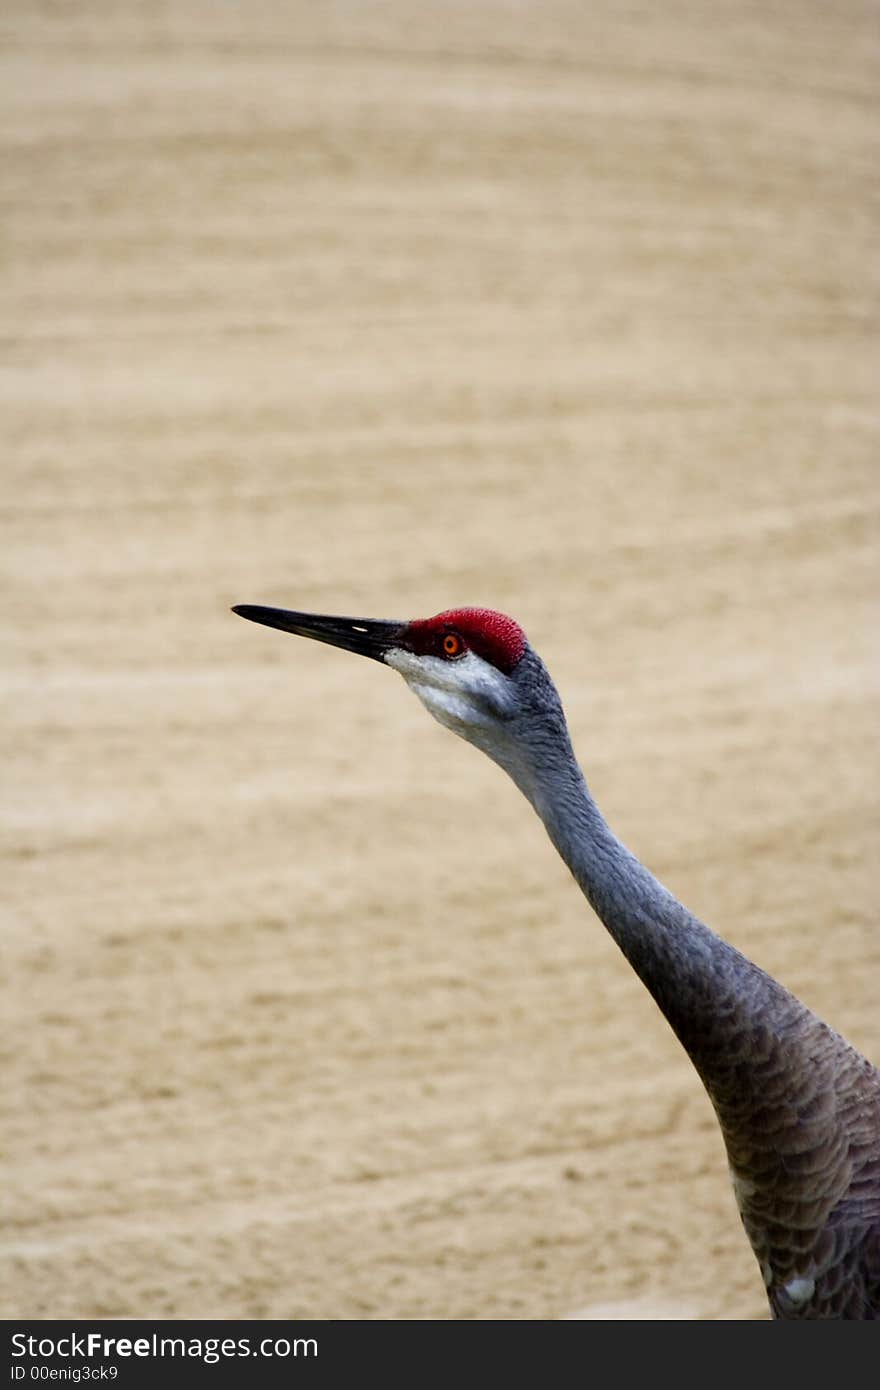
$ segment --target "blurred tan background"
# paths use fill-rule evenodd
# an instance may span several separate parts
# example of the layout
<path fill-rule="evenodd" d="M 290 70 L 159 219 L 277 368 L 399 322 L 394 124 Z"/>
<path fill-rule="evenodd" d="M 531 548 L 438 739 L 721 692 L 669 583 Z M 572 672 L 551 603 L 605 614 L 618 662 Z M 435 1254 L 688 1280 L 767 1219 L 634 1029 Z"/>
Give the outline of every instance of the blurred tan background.
<path fill-rule="evenodd" d="M 432 723 L 393 674 L 344 654 L 241 623 L 228 606 L 245 601 L 380 617 L 424 616 L 456 603 L 488 604 L 517 616 L 556 677 L 594 794 L 618 833 L 692 909 L 782 980 L 875 1060 L 880 1056 L 877 836 L 877 328 L 878 6 L 874 3 L 424 3 L 9 3 L 2 11 L 3 730 L 4 1317 L 764 1318 L 759 1272 L 741 1232 L 712 1112 L 679 1045 L 557 860 L 531 810 L 496 768 Z"/>

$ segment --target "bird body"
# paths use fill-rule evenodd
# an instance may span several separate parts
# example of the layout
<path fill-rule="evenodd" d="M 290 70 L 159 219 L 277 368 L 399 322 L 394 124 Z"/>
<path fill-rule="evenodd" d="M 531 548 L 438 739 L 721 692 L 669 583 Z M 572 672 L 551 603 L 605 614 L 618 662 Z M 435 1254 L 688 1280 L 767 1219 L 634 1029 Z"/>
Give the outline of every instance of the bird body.
<path fill-rule="evenodd" d="M 517 623 L 488 609 L 455 609 L 412 623 L 334 618 L 243 604 L 234 611 L 255 621 L 367 655 L 398 671 L 436 720 L 485 752 L 508 773 L 536 810 L 557 850 L 594 909 L 665 1015 L 701 1078 L 721 1127 L 741 1219 L 758 1262 L 774 1318 L 880 1318 L 880 1072 L 787 990 L 694 916 L 615 836 L 595 804 L 573 751 L 562 706 L 553 681 Z"/>

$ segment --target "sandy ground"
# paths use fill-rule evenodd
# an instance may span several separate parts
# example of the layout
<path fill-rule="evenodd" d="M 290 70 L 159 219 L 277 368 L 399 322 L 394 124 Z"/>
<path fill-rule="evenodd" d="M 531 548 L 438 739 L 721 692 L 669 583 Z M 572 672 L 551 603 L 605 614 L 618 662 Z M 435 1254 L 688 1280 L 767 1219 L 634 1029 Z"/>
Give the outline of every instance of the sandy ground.
<path fill-rule="evenodd" d="M 471 601 L 514 613 L 555 674 L 593 791 L 616 830 L 681 898 L 875 1058 L 880 1057 L 878 889 L 877 434 L 877 5 L 731 2 L 405 4 L 9 3 L 2 11 L 3 686 L 3 1316 L 418 1318 L 765 1317 L 759 1272 L 742 1235 L 710 1106 L 670 1031 L 567 875 L 529 808 L 497 769 L 432 723 L 395 676 L 368 662 L 243 623 L 227 610 L 242 600 L 381 617 L 419 616 Z"/>

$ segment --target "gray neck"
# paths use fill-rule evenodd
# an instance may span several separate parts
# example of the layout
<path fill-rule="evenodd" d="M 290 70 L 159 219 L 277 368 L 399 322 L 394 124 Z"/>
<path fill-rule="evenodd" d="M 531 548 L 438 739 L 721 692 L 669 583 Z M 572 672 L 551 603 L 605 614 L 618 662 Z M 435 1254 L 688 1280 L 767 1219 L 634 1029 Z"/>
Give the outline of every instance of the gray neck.
<path fill-rule="evenodd" d="M 573 753 L 557 693 L 537 660 L 529 655 L 516 670 L 520 701 L 507 726 L 472 738 L 509 773 L 539 814 L 552 841 L 590 903 L 663 1012 L 697 1070 L 715 1110 L 724 1139 L 742 1219 L 767 1283 L 772 1308 L 786 1311 L 803 1283 L 810 1297 L 814 1278 L 790 1280 L 802 1268 L 808 1250 L 821 1262 L 835 1261 L 821 1307 L 836 1306 L 847 1263 L 857 1258 L 843 1236 L 835 1247 L 829 1223 L 849 1191 L 852 1219 L 842 1217 L 838 1230 L 853 1232 L 852 1241 L 877 1218 L 877 1125 L 880 1120 L 880 1077 L 871 1065 L 793 996 L 692 915 L 617 839 L 596 807 Z M 855 1312 L 841 1316 L 865 1316 L 864 1278 L 848 1299 Z"/>
<path fill-rule="evenodd" d="M 550 838 L 596 912 L 665 1015 L 700 1074 L 716 1106 L 722 1104 L 730 1079 L 731 1046 L 764 1029 L 770 1002 L 773 1012 L 808 1012 L 777 983 L 696 918 L 615 836 L 594 802 L 566 735 L 562 740 L 557 727 L 553 739 L 525 751 L 519 741 L 512 759 L 496 748 L 492 753 L 525 794 L 542 820 Z"/>

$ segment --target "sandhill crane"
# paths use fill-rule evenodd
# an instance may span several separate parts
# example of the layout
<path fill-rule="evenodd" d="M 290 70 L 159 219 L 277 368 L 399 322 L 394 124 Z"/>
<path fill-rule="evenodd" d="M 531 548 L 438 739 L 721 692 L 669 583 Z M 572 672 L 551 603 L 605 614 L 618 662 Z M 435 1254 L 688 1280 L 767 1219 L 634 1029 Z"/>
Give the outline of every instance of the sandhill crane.
<path fill-rule="evenodd" d="M 593 800 L 573 752 L 560 698 L 543 664 L 516 621 L 479 607 L 454 609 L 425 620 L 397 622 L 316 615 L 245 604 L 232 610 L 247 619 L 368 656 L 396 670 L 439 722 L 482 750 L 510 775 L 541 818 L 552 842 L 592 906 L 663 1012 L 702 1080 L 721 1127 L 740 1216 L 758 1262 L 774 1318 L 880 1318 L 880 1072 L 787 990 L 692 915 L 614 835 Z"/>

